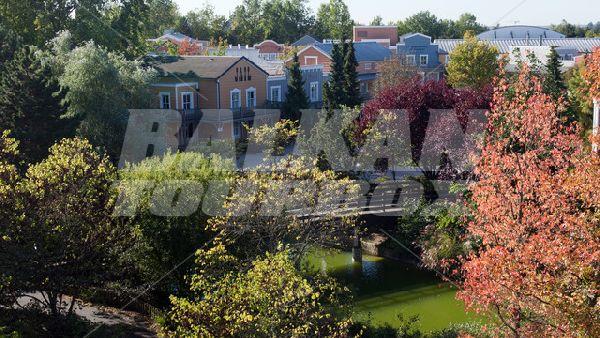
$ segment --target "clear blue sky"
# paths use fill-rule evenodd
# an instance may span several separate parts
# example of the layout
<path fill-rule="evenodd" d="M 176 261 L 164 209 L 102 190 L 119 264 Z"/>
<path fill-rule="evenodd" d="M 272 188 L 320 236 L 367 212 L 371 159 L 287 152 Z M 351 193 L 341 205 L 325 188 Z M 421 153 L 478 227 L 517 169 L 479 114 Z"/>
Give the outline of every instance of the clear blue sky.
<path fill-rule="evenodd" d="M 494 25 L 500 20 L 500 25 L 525 24 L 543 26 L 560 22 L 563 18 L 570 22 L 583 24 L 600 21 L 600 0 L 470 0 L 346 0 L 353 18 L 361 23 L 368 23 L 375 15 L 381 15 L 386 23 L 391 20 L 398 20 L 427 9 L 440 18 L 456 19 L 461 13 L 470 12 L 476 15 L 481 23 L 488 25 Z M 211 3 L 219 14 L 229 14 L 237 4 L 242 2 L 239 0 L 206 0 Z M 200 0 L 175 0 L 183 13 L 200 6 L 206 1 Z M 315 11 L 319 4 L 327 0 L 309 0 L 310 5 Z M 520 7 L 511 12 L 509 11 L 521 3 Z"/>

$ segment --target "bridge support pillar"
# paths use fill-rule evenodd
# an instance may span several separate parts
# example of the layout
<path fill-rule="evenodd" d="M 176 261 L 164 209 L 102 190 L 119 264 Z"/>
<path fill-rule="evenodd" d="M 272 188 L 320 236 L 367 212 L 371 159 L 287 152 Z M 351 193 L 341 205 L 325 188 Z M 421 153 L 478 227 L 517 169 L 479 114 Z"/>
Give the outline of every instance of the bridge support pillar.
<path fill-rule="evenodd" d="M 353 261 L 357 263 L 362 263 L 362 250 L 360 234 L 359 229 L 358 227 L 355 227 L 354 234 L 354 241 L 352 251 L 353 257 Z"/>

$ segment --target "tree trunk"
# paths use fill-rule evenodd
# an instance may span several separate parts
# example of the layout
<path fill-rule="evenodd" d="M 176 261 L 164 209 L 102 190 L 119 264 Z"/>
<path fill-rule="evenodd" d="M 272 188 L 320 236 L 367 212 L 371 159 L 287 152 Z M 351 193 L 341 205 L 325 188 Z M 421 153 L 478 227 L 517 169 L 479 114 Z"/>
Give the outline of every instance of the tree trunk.
<path fill-rule="evenodd" d="M 354 242 L 352 250 L 353 257 L 353 261 L 358 263 L 362 263 L 362 251 L 360 235 L 358 226 L 356 226 L 354 232 Z"/>

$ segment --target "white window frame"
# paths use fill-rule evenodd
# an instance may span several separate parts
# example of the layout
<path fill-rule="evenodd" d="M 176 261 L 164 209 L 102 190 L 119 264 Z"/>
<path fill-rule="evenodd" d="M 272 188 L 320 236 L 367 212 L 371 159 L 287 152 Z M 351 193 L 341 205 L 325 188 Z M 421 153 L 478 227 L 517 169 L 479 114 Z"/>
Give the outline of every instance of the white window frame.
<path fill-rule="evenodd" d="M 245 93 L 246 95 L 246 107 L 249 108 L 255 108 L 257 104 L 257 102 L 256 89 L 253 87 L 249 87 L 251 88 L 246 89 Z M 250 98 L 249 94 L 252 93 L 253 93 L 253 98 L 254 100 L 253 105 L 250 105 L 249 98 Z"/>
<path fill-rule="evenodd" d="M 171 109 L 171 93 L 169 92 L 160 92 L 159 95 L 159 103 L 160 109 Z M 168 105 L 168 107 L 165 107 L 163 97 L 167 97 Z"/>
<path fill-rule="evenodd" d="M 182 110 L 193 110 L 194 108 L 194 102 L 193 98 L 194 96 L 192 92 L 182 92 L 181 95 L 181 104 Z M 190 99 L 190 108 L 188 109 L 185 108 L 185 104 L 184 97 L 187 95 L 189 95 Z"/>
<path fill-rule="evenodd" d="M 318 57 L 316 56 L 306 56 L 304 57 L 305 65 L 318 65 Z M 307 61 L 310 60 L 314 60 L 314 63 L 312 62 Z"/>
<path fill-rule="evenodd" d="M 272 86 L 270 89 L 270 91 L 271 101 L 276 102 L 281 102 L 281 86 Z M 274 90 L 278 90 L 278 97 L 276 98 L 274 97 L 273 92 Z"/>
<path fill-rule="evenodd" d="M 237 109 L 241 108 L 241 91 L 237 88 L 230 91 L 230 108 L 233 109 Z M 239 106 L 235 107 L 234 108 L 233 101 L 233 96 L 236 92 L 238 95 L 238 100 Z"/>
<path fill-rule="evenodd" d="M 408 65 L 416 65 L 416 55 L 412 54 L 408 54 L 410 55 L 406 55 L 406 61 Z M 412 58 L 412 62 L 411 60 Z"/>
<path fill-rule="evenodd" d="M 319 82 L 311 82 L 309 87 L 309 91 L 310 101 L 313 102 L 318 102 L 319 94 Z M 313 88 L 315 88 L 315 94 L 313 98 L 313 95 Z"/>
<path fill-rule="evenodd" d="M 372 70 L 373 68 L 373 63 L 371 62 L 366 62 L 364 65 L 364 69 L 367 70 Z"/>
<path fill-rule="evenodd" d="M 429 55 L 425 55 L 421 54 L 420 56 L 419 54 L 419 66 L 427 66 L 429 63 Z M 425 57 L 425 63 L 422 63 L 422 58 Z"/>

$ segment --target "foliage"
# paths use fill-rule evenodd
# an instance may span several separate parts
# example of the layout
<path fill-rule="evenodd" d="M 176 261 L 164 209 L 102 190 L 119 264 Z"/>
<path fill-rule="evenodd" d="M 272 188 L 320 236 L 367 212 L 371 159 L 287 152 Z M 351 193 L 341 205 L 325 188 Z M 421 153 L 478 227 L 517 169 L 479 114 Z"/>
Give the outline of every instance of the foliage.
<path fill-rule="evenodd" d="M 22 44 L 21 38 L 11 29 L 6 26 L 3 21 L 0 15 L 0 74 L 3 74 L 5 65 L 5 63 L 11 60 L 16 52 L 21 48 Z"/>
<path fill-rule="evenodd" d="M 358 194 L 358 184 L 331 171 L 324 171 L 315 167 L 315 160 L 308 157 L 295 158 L 288 156 L 276 162 L 263 165 L 237 178 L 232 187 L 232 192 L 225 202 L 222 213 L 209 221 L 213 231 L 222 232 L 235 239 L 235 248 L 239 254 L 251 258 L 266 252 L 275 252 L 281 244 L 288 246 L 294 257 L 299 258 L 312 246 L 337 244 L 343 239 L 348 238 L 355 221 L 355 215 L 351 212 L 344 216 L 339 216 L 338 209 L 348 205 L 349 201 L 344 200 L 343 196 Z M 320 214 L 319 218 L 302 216 Z"/>
<path fill-rule="evenodd" d="M 283 108 L 283 112 L 293 119 L 298 121 L 302 109 L 308 108 L 309 104 L 307 95 L 304 89 L 304 83 L 297 53 L 295 53 L 291 64 L 288 69 L 289 76 L 288 85 L 288 90 Z"/>
<path fill-rule="evenodd" d="M 374 87 L 373 91 L 375 96 L 379 95 L 383 91 L 389 88 L 395 87 L 406 81 L 413 79 L 418 75 L 417 67 L 402 61 L 402 58 L 394 58 L 381 62 L 378 66 L 378 70 L 379 72 L 377 78 L 374 83 Z"/>
<path fill-rule="evenodd" d="M 332 50 L 331 57 L 332 58 L 331 69 L 328 82 L 324 84 L 323 93 L 323 105 L 325 109 L 332 111 L 341 107 L 346 100 L 344 90 L 345 75 L 344 70 L 344 59 L 345 43 L 335 43 Z"/>
<path fill-rule="evenodd" d="M 58 86 L 54 79 L 48 66 L 43 64 L 36 55 L 36 48 L 24 47 L 16 53 L 13 59 L 6 63 L 5 68 L 0 77 L 0 129 L 13 131 L 13 135 L 20 141 L 21 152 L 27 163 L 36 163 L 46 156 L 49 147 L 62 137 L 70 136 L 75 129 L 74 121 L 60 118 L 66 111 L 60 104 L 61 96 L 56 94 L 59 90 Z"/>
<path fill-rule="evenodd" d="M 457 46 L 450 54 L 450 60 L 446 68 L 448 74 L 447 78 L 449 84 L 456 88 L 468 87 L 477 89 L 482 88 L 491 84 L 493 78 L 496 74 L 498 67 L 498 52 L 496 48 L 478 40 L 473 34 L 465 34 L 465 41 Z"/>
<path fill-rule="evenodd" d="M 249 140 L 256 143 L 264 146 L 264 157 L 275 156 L 280 156 L 284 154 L 286 148 L 299 134 L 297 122 L 290 120 L 283 119 L 277 122 L 276 122 L 274 126 L 262 125 L 257 127 L 249 128 Z"/>
<path fill-rule="evenodd" d="M 192 276 L 191 288 L 197 297 L 191 300 L 172 297 L 173 308 L 169 315 L 169 325 L 163 328 L 165 335 L 218 337 L 231 336 L 253 336 L 257 337 L 286 336 L 294 337 L 305 336 L 335 336 L 344 337 L 351 322 L 349 319 L 339 318 L 348 290 L 339 286 L 334 280 L 321 277 L 306 276 L 295 268 L 288 252 L 269 253 L 246 265 L 227 252 L 224 246 L 219 245 L 206 251 L 199 251 L 197 255 L 198 272 Z"/>
<path fill-rule="evenodd" d="M 63 102 L 68 107 L 65 117 L 78 118 L 82 120 L 76 132 L 81 136 L 87 138 L 92 144 L 103 147 L 114 160 L 119 155 L 123 140 L 126 125 L 128 109 L 148 108 L 151 97 L 149 84 L 153 82 L 157 74 L 155 70 L 143 68 L 140 61 L 128 61 L 120 54 L 116 54 L 96 45 L 92 41 L 71 50 L 59 47 L 68 43 L 69 37 L 64 33 L 54 40 L 52 52 L 49 58 L 54 65 L 60 87 L 66 93 Z"/>
<path fill-rule="evenodd" d="M 343 0 L 329 0 L 330 1 L 321 4 L 317 11 L 315 28 L 315 33 L 319 38 L 326 39 L 339 39 L 337 38 L 352 36 L 352 28 L 354 23 L 351 17 L 347 6 Z"/>
<path fill-rule="evenodd" d="M 467 234 L 481 238 L 481 247 L 478 253 L 470 255 L 463 264 L 464 288 L 459 294 L 469 307 L 480 311 L 493 310 L 503 324 L 499 329 L 506 334 L 530 336 L 594 336 L 598 334 L 598 291 L 600 248 L 598 235 L 599 185 L 597 173 L 600 169 L 598 158 L 583 149 L 583 142 L 573 128 L 564 125 L 559 117 L 557 103 L 542 91 L 541 80 L 523 67 L 516 83 L 500 77 L 496 85 L 492 110 L 489 116 L 488 134 L 476 172 L 479 180 L 471 186 L 473 221 L 467 226 Z"/>
<path fill-rule="evenodd" d="M 469 31 L 475 34 L 485 31 L 486 27 L 478 23 L 476 18 L 473 14 L 467 13 L 462 14 L 457 21 L 449 20 L 443 20 L 439 19 L 429 11 L 424 11 L 413 15 L 407 18 L 403 21 L 398 21 L 397 26 L 400 35 L 417 32 L 430 36 L 434 39 L 445 38 L 453 38 L 458 39 L 463 37 Z"/>
<path fill-rule="evenodd" d="M 593 101 L 589 94 L 590 94 L 590 84 L 584 79 L 583 74 L 585 71 L 585 64 L 583 63 L 570 69 L 565 76 L 568 90 L 569 109 L 574 112 L 577 121 L 583 133 L 591 134 L 593 118 Z"/>
<path fill-rule="evenodd" d="M 596 48 L 594 52 L 587 56 L 585 62 L 585 67 L 582 75 L 589 87 L 589 97 L 593 99 L 596 98 L 600 98 L 600 48 Z"/>
<path fill-rule="evenodd" d="M 203 191 L 207 191 L 210 181 L 225 181 L 230 178 L 233 164 L 217 157 L 206 157 L 197 153 L 190 153 L 167 154 L 162 157 L 152 157 L 134 165 L 128 165 L 119 173 L 123 192 L 139 204 L 137 214 L 131 221 L 135 228 L 135 244 L 131 247 L 130 255 L 125 257 L 125 263 L 133 264 L 145 285 L 159 279 L 203 245 L 211 237 L 211 232 L 206 229 L 209 217 L 199 203 Z M 191 264 L 182 264 L 154 287 L 154 293 L 165 294 L 182 292 L 187 288 L 184 278 L 190 271 Z M 198 208 L 184 214 L 177 213 L 175 207 L 171 208 L 171 203 L 162 206 L 158 198 L 162 196 L 172 196 L 172 189 L 179 187 L 179 182 L 186 182 L 185 186 L 181 186 L 182 192 L 177 199 L 177 205 L 194 205 Z M 145 189 L 141 191 L 136 182 L 151 184 Z M 218 196 L 210 196 L 206 197 L 218 200 Z M 197 184 L 201 188 L 194 188 Z"/>
<path fill-rule="evenodd" d="M 590 23 L 584 26 L 572 24 L 563 19 L 559 24 L 555 25 L 551 25 L 551 29 L 563 34 L 570 38 L 575 37 L 589 37 L 591 38 L 600 36 L 600 22 Z"/>
<path fill-rule="evenodd" d="M 201 51 L 200 45 L 193 43 L 188 40 L 185 40 L 181 42 L 181 43 L 178 47 L 178 55 L 186 56 L 193 55 L 198 55 L 202 52 Z"/>
<path fill-rule="evenodd" d="M 206 40 L 215 39 L 219 37 L 226 38 L 228 33 L 225 28 L 227 20 L 226 16 L 222 16 L 215 13 L 214 6 L 208 3 L 204 3 L 203 6 L 195 10 L 189 12 L 179 20 L 177 30 L 180 32 L 196 39 Z"/>
<path fill-rule="evenodd" d="M 50 149 L 50 155 L 43 161 L 28 168 L 25 178 L 17 186 L 16 208 L 19 216 L 8 220 L 6 226 L 1 229 L 0 263 L 4 275 L 11 278 L 11 287 L 16 295 L 32 291 L 42 292 L 44 297 L 31 296 L 54 316 L 72 313 L 74 301 L 66 308 L 61 301 L 63 295 L 77 296 L 83 289 L 98 285 L 111 276 L 107 267 L 112 258 L 112 250 L 127 237 L 129 230 L 124 223 L 114 222 L 111 216 L 114 199 L 111 186 L 116 174 L 107 157 L 97 154 L 87 141 L 79 139 L 65 139 Z"/>
<path fill-rule="evenodd" d="M 344 87 L 343 85 L 344 97 L 346 98 L 346 102 L 344 102 L 344 105 L 351 108 L 356 107 L 360 105 L 362 101 L 360 94 L 360 83 L 358 79 L 358 74 L 357 70 L 358 64 L 355 54 L 355 49 L 353 43 L 349 42 L 346 47 L 346 53 L 344 56 Z"/>
<path fill-rule="evenodd" d="M 550 53 L 546 65 L 546 69 L 544 81 L 543 86 L 545 93 L 550 95 L 556 100 L 563 98 L 566 92 L 566 87 L 563 76 L 562 71 L 562 63 L 558 54 L 555 47 L 551 47 Z"/>
<path fill-rule="evenodd" d="M 452 89 L 443 81 L 430 81 L 422 82 L 418 77 L 395 86 L 384 90 L 366 104 L 356 125 L 355 132 L 353 138 L 357 144 L 362 144 L 369 131 L 380 115 L 382 110 L 405 110 L 410 124 L 410 133 L 412 158 L 415 163 L 419 163 L 420 155 L 426 132 L 430 109 L 453 109 L 456 117 L 463 127 L 467 121 L 465 113 L 471 109 L 488 109 L 491 95 L 489 87 L 480 90 L 466 89 Z"/>

